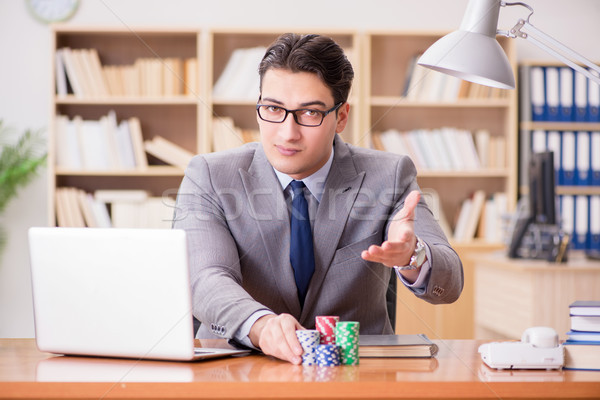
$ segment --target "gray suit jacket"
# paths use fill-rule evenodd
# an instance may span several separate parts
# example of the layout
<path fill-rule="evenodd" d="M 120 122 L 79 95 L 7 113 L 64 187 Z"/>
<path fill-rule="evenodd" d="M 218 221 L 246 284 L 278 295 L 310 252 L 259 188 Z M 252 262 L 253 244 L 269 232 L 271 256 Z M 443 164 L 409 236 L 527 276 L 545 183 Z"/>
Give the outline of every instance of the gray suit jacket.
<path fill-rule="evenodd" d="M 416 170 L 410 158 L 351 146 L 336 136 L 334 158 L 314 223 L 315 272 L 310 283 L 304 307 L 300 307 L 292 268 L 289 260 L 290 216 L 281 186 L 259 143 L 252 143 L 229 151 L 195 156 L 188 167 L 178 193 L 174 227 L 185 229 L 188 235 L 194 316 L 202 322 L 198 337 L 217 337 L 231 338 L 245 320 L 256 311 L 267 309 L 277 313 L 291 313 L 305 328 L 314 328 L 316 315 L 339 315 L 341 320 L 359 321 L 362 334 L 385 334 L 394 333 L 387 314 L 385 295 L 392 269 L 380 264 L 364 261 L 359 255 L 372 244 L 380 244 L 386 239 L 389 220 L 402 206 L 405 198 L 410 191 L 417 189 Z M 431 303 L 448 303 L 457 300 L 463 285 L 463 273 L 460 259 L 450 246 L 429 209 L 422 200 L 416 209 L 415 231 L 429 246 L 431 253 L 431 269 L 426 289 L 415 295 Z"/>

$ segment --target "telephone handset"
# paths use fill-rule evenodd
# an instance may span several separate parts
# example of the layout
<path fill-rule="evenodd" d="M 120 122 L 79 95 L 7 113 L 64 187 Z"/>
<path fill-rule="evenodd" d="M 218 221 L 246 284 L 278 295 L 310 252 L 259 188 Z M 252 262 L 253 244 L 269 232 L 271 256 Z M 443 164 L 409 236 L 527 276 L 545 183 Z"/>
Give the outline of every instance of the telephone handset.
<path fill-rule="evenodd" d="M 564 348 L 559 342 L 557 333 L 551 327 L 534 327 L 524 330 L 521 342 L 494 342 L 481 345 L 478 350 L 485 364 L 492 368 L 503 369 L 560 369 L 564 364 Z"/>

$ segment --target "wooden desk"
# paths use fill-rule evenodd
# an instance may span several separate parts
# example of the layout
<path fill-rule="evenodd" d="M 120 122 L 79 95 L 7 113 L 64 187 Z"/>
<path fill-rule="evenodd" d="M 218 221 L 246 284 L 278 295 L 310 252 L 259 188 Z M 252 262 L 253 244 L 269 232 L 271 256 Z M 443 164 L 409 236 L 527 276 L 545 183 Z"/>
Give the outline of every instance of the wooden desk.
<path fill-rule="evenodd" d="M 37 351 L 33 339 L 0 339 L 0 399 L 34 399 L 38 398 L 91 399 L 143 398 L 150 399 L 187 398 L 213 399 L 236 398 L 279 398 L 292 399 L 373 398 L 381 399 L 402 398 L 436 399 L 447 398 L 492 399 L 555 398 L 600 398 L 600 372 L 580 371 L 497 371 L 484 366 L 476 350 L 481 342 L 470 340 L 436 341 L 441 350 L 435 359 L 361 359 L 361 365 L 354 367 L 302 367 L 259 355 L 191 363 L 144 361 L 55 356 Z"/>
<path fill-rule="evenodd" d="M 549 326 L 555 329 L 562 339 L 566 339 L 566 332 L 570 329 L 569 304 L 576 300 L 600 300 L 600 262 L 587 260 L 581 252 L 571 252 L 567 263 L 561 264 L 551 263 L 541 260 L 509 259 L 503 251 L 473 257 L 475 264 L 474 295 L 475 339 L 520 339 L 523 331 L 531 326 Z"/>

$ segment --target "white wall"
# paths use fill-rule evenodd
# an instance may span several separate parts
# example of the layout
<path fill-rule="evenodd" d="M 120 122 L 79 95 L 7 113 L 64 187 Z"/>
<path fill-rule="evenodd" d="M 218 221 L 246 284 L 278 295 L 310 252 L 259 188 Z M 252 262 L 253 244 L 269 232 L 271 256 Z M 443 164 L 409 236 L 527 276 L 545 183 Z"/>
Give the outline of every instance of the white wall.
<path fill-rule="evenodd" d="M 306 1 L 264 0 L 260 1 L 234 0 L 195 1 L 191 0 L 81 0 L 80 8 L 69 24 L 81 26 L 93 25 L 126 27 L 157 26 L 274 28 L 282 31 L 292 31 L 296 28 L 323 28 L 440 30 L 453 30 L 459 25 L 467 0 L 386 0 Z M 50 112 L 51 77 L 49 71 L 50 59 L 50 32 L 48 27 L 40 23 L 28 14 L 24 1 L 0 0 L 0 118 L 18 130 L 47 128 Z M 27 227 L 47 224 L 46 179 L 43 175 L 22 191 L 0 218 L 0 223 L 8 229 L 10 244 L 0 260 L 0 337 L 30 337 L 34 336 L 26 235 Z M 530 22 L 593 60 L 600 61 L 600 47 L 596 44 L 600 33 L 600 0 L 528 0 L 536 11 Z M 519 6 L 502 9 L 499 27 L 504 30 L 512 27 L 518 17 L 527 17 L 527 11 Z M 534 59 L 553 60 L 549 56 L 521 40 L 518 46 L 518 59 Z"/>

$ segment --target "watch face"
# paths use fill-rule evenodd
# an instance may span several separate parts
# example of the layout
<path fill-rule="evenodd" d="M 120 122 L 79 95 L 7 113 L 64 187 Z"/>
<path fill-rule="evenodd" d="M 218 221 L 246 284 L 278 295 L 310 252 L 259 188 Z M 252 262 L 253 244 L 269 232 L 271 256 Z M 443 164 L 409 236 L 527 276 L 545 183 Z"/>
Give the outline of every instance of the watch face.
<path fill-rule="evenodd" d="M 35 17 L 43 22 L 55 22 L 64 21 L 70 18 L 74 14 L 77 9 L 79 4 L 79 0 L 27 0 L 26 2 L 30 11 Z"/>

